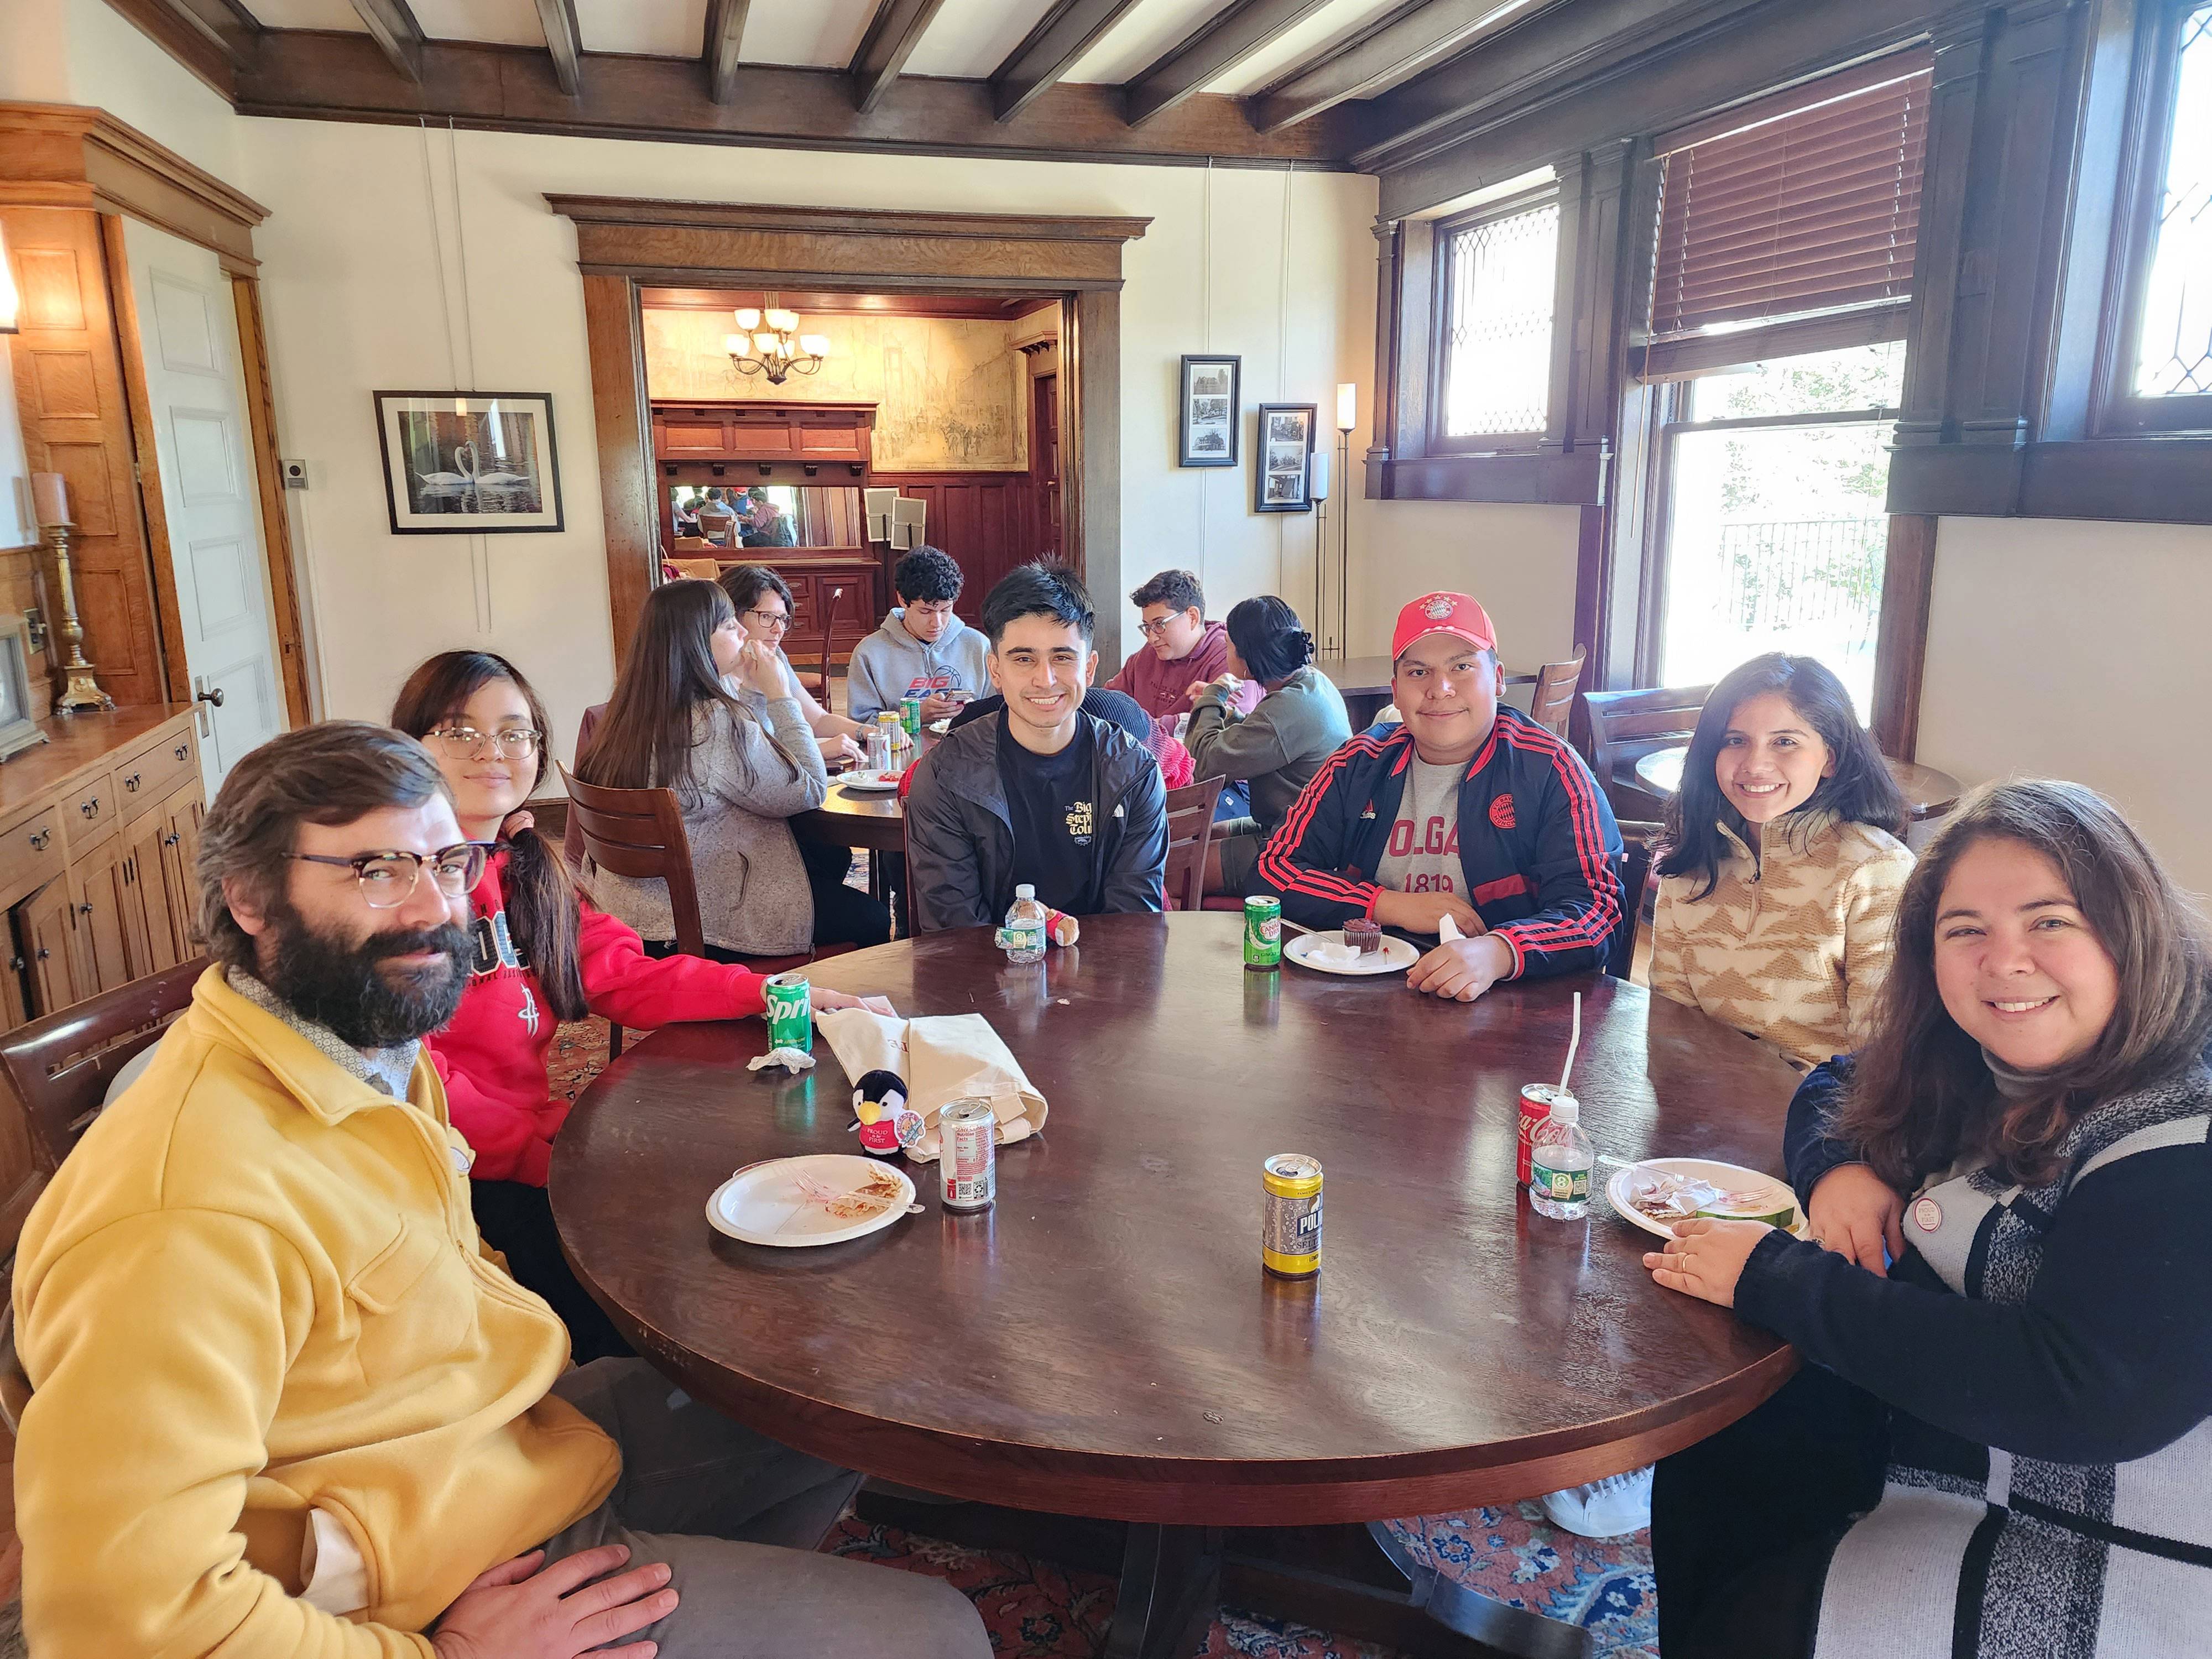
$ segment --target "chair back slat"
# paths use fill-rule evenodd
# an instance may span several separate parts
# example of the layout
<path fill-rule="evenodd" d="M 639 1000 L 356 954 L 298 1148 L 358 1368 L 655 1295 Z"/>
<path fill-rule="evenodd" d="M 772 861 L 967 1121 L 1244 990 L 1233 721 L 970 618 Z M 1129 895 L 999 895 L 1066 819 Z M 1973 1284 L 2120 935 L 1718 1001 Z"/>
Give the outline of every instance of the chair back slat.
<path fill-rule="evenodd" d="M 585 859 L 611 873 L 638 879 L 659 878 L 667 885 L 678 950 L 687 955 L 707 955 L 691 854 L 679 800 L 672 788 L 618 789 L 588 784 L 562 770 L 562 776 L 570 797 L 570 822 L 577 826 Z"/>
<path fill-rule="evenodd" d="M 1687 744 L 1712 686 L 1585 692 L 1579 696 L 1589 738 L 1586 757 L 1601 787 L 1605 788 L 1618 813 L 1636 817 L 1650 817 L 1664 805 L 1636 781 L 1633 769 L 1638 759 L 1656 750 Z"/>
<path fill-rule="evenodd" d="M 1609 945 L 1605 972 L 1625 981 L 1631 978 L 1646 891 L 1662 827 L 1658 822 L 1625 820 L 1619 823 L 1625 848 L 1618 872 L 1622 885 L 1622 920 Z"/>
<path fill-rule="evenodd" d="M 26 1024 L 0 1038 L 0 1073 L 22 1111 L 35 1165 L 41 1174 L 51 1177 L 97 1114 L 111 1082 L 126 1062 L 162 1035 L 167 1024 L 190 1004 L 193 987 L 209 965 L 205 957 L 198 957 L 152 975 L 140 978 Z"/>
<path fill-rule="evenodd" d="M 1169 837 L 1164 887 L 1165 901 L 1173 909 L 1198 910 L 1201 905 L 1205 866 L 1213 830 L 1213 815 L 1225 781 L 1218 776 L 1166 792 L 1166 811 Z"/>
<path fill-rule="evenodd" d="M 1530 718 L 1563 740 L 1566 740 L 1569 720 L 1587 657 L 1587 647 L 1578 644 L 1571 660 L 1542 665 L 1530 696 Z"/>

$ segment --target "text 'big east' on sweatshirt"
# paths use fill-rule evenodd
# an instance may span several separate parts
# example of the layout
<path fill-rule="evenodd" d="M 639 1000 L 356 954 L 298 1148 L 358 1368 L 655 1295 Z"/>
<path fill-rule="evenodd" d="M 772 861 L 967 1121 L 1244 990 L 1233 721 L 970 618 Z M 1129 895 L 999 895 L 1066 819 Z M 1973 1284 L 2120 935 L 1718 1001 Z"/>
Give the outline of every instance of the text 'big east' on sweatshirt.
<path fill-rule="evenodd" d="M 451 1120 L 476 1155 L 472 1177 L 545 1185 L 551 1143 L 572 1103 L 550 1097 L 546 1061 L 557 1024 L 532 967 L 522 962 L 509 933 L 502 885 L 510 852 L 503 846 L 494 854 L 471 896 L 474 956 L 469 987 L 452 1022 L 425 1042 L 442 1079 Z M 764 1007 L 762 977 L 745 968 L 678 954 L 658 960 L 646 956 L 637 933 L 584 899 L 579 926 L 579 967 L 590 1012 L 635 1029 L 759 1014 Z"/>
<path fill-rule="evenodd" d="M 972 700 L 991 690 L 986 663 L 988 646 L 984 635 L 953 617 L 937 641 L 924 643 L 908 632 L 903 624 L 904 607 L 893 608 L 879 629 L 854 648 L 848 665 L 847 690 L 848 717 L 864 722 L 885 709 L 897 711 L 904 696 L 963 694 Z"/>

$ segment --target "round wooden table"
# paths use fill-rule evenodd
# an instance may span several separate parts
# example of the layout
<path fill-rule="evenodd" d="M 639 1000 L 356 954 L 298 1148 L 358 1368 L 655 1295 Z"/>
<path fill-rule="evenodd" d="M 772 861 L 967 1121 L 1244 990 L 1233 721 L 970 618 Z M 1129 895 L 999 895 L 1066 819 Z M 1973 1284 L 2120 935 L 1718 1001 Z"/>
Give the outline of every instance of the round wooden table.
<path fill-rule="evenodd" d="M 1240 1583 L 1249 1604 L 1296 1613 L 1295 1582 L 1255 1583 L 1209 1529 L 1357 1522 L 1509 1501 L 1637 1467 L 1711 1434 L 1768 1396 L 1795 1369 L 1794 1351 L 1723 1310 L 1656 1288 L 1639 1261 L 1647 1240 L 1595 1198 L 1586 1223 L 1537 1218 L 1514 1182 L 1518 1085 L 1559 1075 L 1574 989 L 1583 992 L 1583 1037 L 1572 1081 L 1600 1152 L 1619 1158 L 1698 1153 L 1776 1172 L 1793 1072 L 1761 1046 L 1687 1008 L 1601 975 L 1499 988 L 1471 1006 L 1413 994 L 1400 975 L 1366 980 L 1242 968 L 1241 917 L 1186 913 L 1085 919 L 1082 942 L 1033 967 L 1009 966 L 985 929 L 960 929 L 832 958 L 811 970 L 817 983 L 889 996 L 902 1015 L 984 1012 L 1051 1106 L 1046 1133 L 1000 1152 L 996 1207 L 966 1216 L 939 1208 L 928 1168 L 913 1168 L 927 1210 L 852 1243 L 791 1251 L 744 1245 L 710 1229 L 703 1205 L 728 1172 L 763 1158 L 854 1149 L 848 1081 L 823 1041 L 811 1073 L 745 1071 L 766 1042 L 760 1021 L 667 1026 L 628 1051 L 586 1091 L 556 1144 L 550 1188 L 564 1245 L 580 1278 L 641 1352 L 733 1417 L 798 1448 L 913 1487 L 1024 1509 L 1133 1522 L 1123 1580 L 1127 1654 L 1177 1639 L 1188 1601 Z M 1279 1151 L 1315 1154 L 1326 1169 L 1323 1270 L 1312 1281 L 1278 1281 L 1260 1267 L 1261 1160 Z M 1559 1626 L 1468 1595 L 1491 1642 L 1540 1653 Z M 1431 1584 L 1432 1614 L 1455 1586 Z"/>
<path fill-rule="evenodd" d="M 1959 781 L 1946 773 L 1911 762 L 1885 757 L 1905 799 L 1911 817 L 1917 822 L 1948 813 L 1963 791 Z M 1636 762 L 1634 770 L 1639 784 L 1663 799 L 1678 793 L 1687 748 L 1676 746 L 1648 752 Z"/>

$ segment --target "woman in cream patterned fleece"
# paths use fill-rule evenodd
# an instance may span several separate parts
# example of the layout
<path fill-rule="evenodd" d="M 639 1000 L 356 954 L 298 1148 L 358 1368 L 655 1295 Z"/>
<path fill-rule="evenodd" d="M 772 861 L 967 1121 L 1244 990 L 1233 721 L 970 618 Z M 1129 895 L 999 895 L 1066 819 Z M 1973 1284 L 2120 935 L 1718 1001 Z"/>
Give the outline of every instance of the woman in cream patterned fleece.
<path fill-rule="evenodd" d="M 1888 768 L 1833 673 L 1814 659 L 1770 653 L 1737 667 L 1717 686 L 1705 705 L 1683 765 L 1681 790 L 1668 809 L 1655 922 L 1650 988 L 1776 1044 L 1808 1066 L 1855 1048 L 1892 954 L 1893 915 L 1914 857 L 1899 841 L 1905 806 Z"/>

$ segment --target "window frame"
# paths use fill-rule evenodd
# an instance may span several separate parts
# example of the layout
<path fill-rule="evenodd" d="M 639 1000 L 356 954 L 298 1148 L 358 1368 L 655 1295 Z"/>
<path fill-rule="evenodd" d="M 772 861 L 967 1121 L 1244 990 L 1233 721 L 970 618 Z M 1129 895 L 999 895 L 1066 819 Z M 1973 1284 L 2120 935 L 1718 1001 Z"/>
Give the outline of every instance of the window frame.
<path fill-rule="evenodd" d="M 1431 330 L 1425 416 L 1426 453 L 1434 457 L 1455 457 L 1537 453 L 1557 422 L 1559 400 L 1567 392 L 1559 369 L 1562 315 L 1571 323 L 1573 289 L 1566 267 L 1567 217 L 1571 208 L 1558 179 L 1434 222 L 1430 301 Z M 1446 431 L 1446 374 L 1451 325 L 1451 240 L 1470 228 L 1512 218 L 1548 205 L 1559 213 L 1554 234 L 1552 316 L 1547 337 L 1544 422 L 1537 428 L 1516 432 L 1449 435 Z"/>
<path fill-rule="evenodd" d="M 2180 30 L 2185 19 L 2203 8 L 2203 0 L 2150 0 L 2136 33 L 2108 277 L 2105 294 L 2092 408 L 2092 437 L 2212 433 L 2212 392 L 2163 396 L 2139 393 L 2134 389 L 2160 204 L 2163 198 L 2179 79 Z"/>

